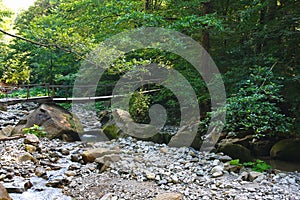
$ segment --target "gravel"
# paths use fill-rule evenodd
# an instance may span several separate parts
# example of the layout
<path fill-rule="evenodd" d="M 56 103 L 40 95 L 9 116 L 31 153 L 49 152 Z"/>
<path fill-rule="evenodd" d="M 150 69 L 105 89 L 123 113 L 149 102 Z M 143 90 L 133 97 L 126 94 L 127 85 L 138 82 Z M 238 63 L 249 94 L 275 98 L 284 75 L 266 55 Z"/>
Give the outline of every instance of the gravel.
<path fill-rule="evenodd" d="M 22 139 L 12 141 L 0 142 L 1 162 L 0 181 L 5 187 L 9 187 L 13 198 L 26 200 L 25 194 L 47 196 L 47 199 L 55 199 L 58 195 L 60 199 L 107 199 L 154 199 L 159 195 L 168 192 L 174 192 L 181 193 L 184 199 L 299 199 L 300 183 L 300 172 L 287 172 L 276 170 L 272 170 L 262 173 L 254 172 L 249 169 L 242 168 L 238 171 L 233 172 L 228 162 L 229 158 L 221 154 L 199 152 L 191 148 L 172 148 L 162 144 L 155 144 L 151 142 L 136 141 L 132 138 L 124 138 L 107 142 L 90 143 L 80 142 L 68 143 L 56 140 L 41 139 L 36 152 L 30 154 L 25 152 L 24 140 Z M 118 155 L 122 158 L 109 163 L 108 167 L 101 170 L 98 163 L 94 162 L 85 164 L 81 157 L 82 153 L 88 149 L 100 147 L 110 149 L 117 148 L 121 151 Z M 21 155 L 26 155 L 26 160 L 20 162 Z M 26 188 L 25 184 L 30 185 L 30 189 Z M 50 192 L 57 196 L 49 196 Z"/>

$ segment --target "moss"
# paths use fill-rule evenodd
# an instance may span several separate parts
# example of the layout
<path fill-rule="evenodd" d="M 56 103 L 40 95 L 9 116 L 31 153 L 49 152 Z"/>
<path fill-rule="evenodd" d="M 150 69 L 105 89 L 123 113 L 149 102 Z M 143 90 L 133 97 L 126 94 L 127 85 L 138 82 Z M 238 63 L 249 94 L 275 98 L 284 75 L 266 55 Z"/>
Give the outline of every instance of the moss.
<path fill-rule="evenodd" d="M 276 159 L 288 161 L 300 161 L 300 139 L 286 139 L 278 142 L 273 146 L 270 152 L 271 157 Z"/>
<path fill-rule="evenodd" d="M 223 152 L 224 153 L 234 159 L 238 159 L 242 162 L 248 162 L 253 160 L 253 158 L 251 154 L 250 150 L 243 146 L 238 144 L 236 144 L 228 143 L 220 147 L 219 151 Z"/>
<path fill-rule="evenodd" d="M 117 129 L 116 125 L 108 125 L 104 127 L 103 132 L 110 140 L 115 139 L 117 139 L 119 136 L 119 132 L 120 132 L 118 128 Z"/>
<path fill-rule="evenodd" d="M 78 117 L 77 117 L 72 114 L 64 114 L 64 116 L 66 120 L 70 125 L 70 128 L 74 130 L 75 130 L 80 133 L 83 132 L 83 128 L 82 125 L 79 120 Z"/>

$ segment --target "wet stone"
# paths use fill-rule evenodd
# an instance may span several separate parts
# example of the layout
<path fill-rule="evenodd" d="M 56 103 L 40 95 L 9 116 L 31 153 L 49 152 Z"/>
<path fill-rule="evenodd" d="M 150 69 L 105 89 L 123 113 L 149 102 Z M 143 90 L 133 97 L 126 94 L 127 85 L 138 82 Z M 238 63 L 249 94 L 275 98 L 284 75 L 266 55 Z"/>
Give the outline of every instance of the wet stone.
<path fill-rule="evenodd" d="M 40 140 L 39 139 L 36 135 L 32 134 L 28 134 L 24 139 L 24 144 L 28 144 L 35 145 L 35 146 L 39 144 Z"/>
<path fill-rule="evenodd" d="M 47 175 L 46 170 L 45 168 L 41 167 L 37 167 L 35 170 L 35 175 L 39 177 L 42 177 Z"/>

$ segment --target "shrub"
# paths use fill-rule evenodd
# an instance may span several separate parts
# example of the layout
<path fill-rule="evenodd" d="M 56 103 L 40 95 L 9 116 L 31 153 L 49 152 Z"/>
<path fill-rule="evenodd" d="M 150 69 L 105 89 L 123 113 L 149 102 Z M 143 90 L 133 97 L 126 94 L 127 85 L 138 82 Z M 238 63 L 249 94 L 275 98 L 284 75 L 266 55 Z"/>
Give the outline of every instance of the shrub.
<path fill-rule="evenodd" d="M 5 97 L 12 98 L 16 97 L 21 98 L 26 98 L 27 96 L 27 90 L 26 88 L 24 89 L 20 89 L 16 90 L 9 94 L 0 94 L 0 98 L 7 98 Z M 45 89 L 41 87 L 37 87 L 35 88 L 31 88 L 29 91 L 30 96 L 34 97 L 39 96 L 47 96 Z"/>
<path fill-rule="evenodd" d="M 44 128 L 39 126 L 35 124 L 31 127 L 27 128 L 23 128 L 22 131 L 26 134 L 33 134 L 37 136 L 38 137 L 45 137 L 47 133 L 44 129 Z"/>
<path fill-rule="evenodd" d="M 250 69 L 251 74 L 248 79 L 243 81 L 237 85 L 239 88 L 238 92 L 230 97 L 227 102 L 227 113 L 225 129 L 230 132 L 248 131 L 257 137 L 268 135 L 272 136 L 276 133 L 288 133 L 292 124 L 292 120 L 290 117 L 283 115 L 278 105 L 279 103 L 283 102 L 283 99 L 279 92 L 282 87 L 275 78 L 270 68 L 257 66 Z"/>
<path fill-rule="evenodd" d="M 150 96 L 139 92 L 135 92 L 132 96 L 129 103 L 129 112 L 134 121 L 138 122 L 139 123 L 148 123 L 150 120 L 149 116 L 150 100 Z"/>

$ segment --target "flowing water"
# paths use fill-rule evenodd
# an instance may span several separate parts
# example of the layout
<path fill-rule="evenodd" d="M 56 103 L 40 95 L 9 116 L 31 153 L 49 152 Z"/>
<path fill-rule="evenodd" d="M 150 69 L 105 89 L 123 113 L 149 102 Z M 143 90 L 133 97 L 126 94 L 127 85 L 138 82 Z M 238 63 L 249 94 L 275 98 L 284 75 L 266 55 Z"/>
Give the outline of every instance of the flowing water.
<path fill-rule="evenodd" d="M 33 187 L 22 193 L 9 193 L 10 197 L 14 200 L 72 200 L 72 198 L 63 194 L 62 189 L 49 187 L 46 186 L 47 181 L 42 178 L 36 177 L 32 177 L 31 176 L 30 181 L 33 185 Z M 57 177 L 61 172 L 66 169 L 62 169 L 58 171 L 51 171 L 47 173 L 47 174 L 53 178 Z M 18 184 L 17 180 L 16 182 L 15 180 L 14 184 Z"/>

